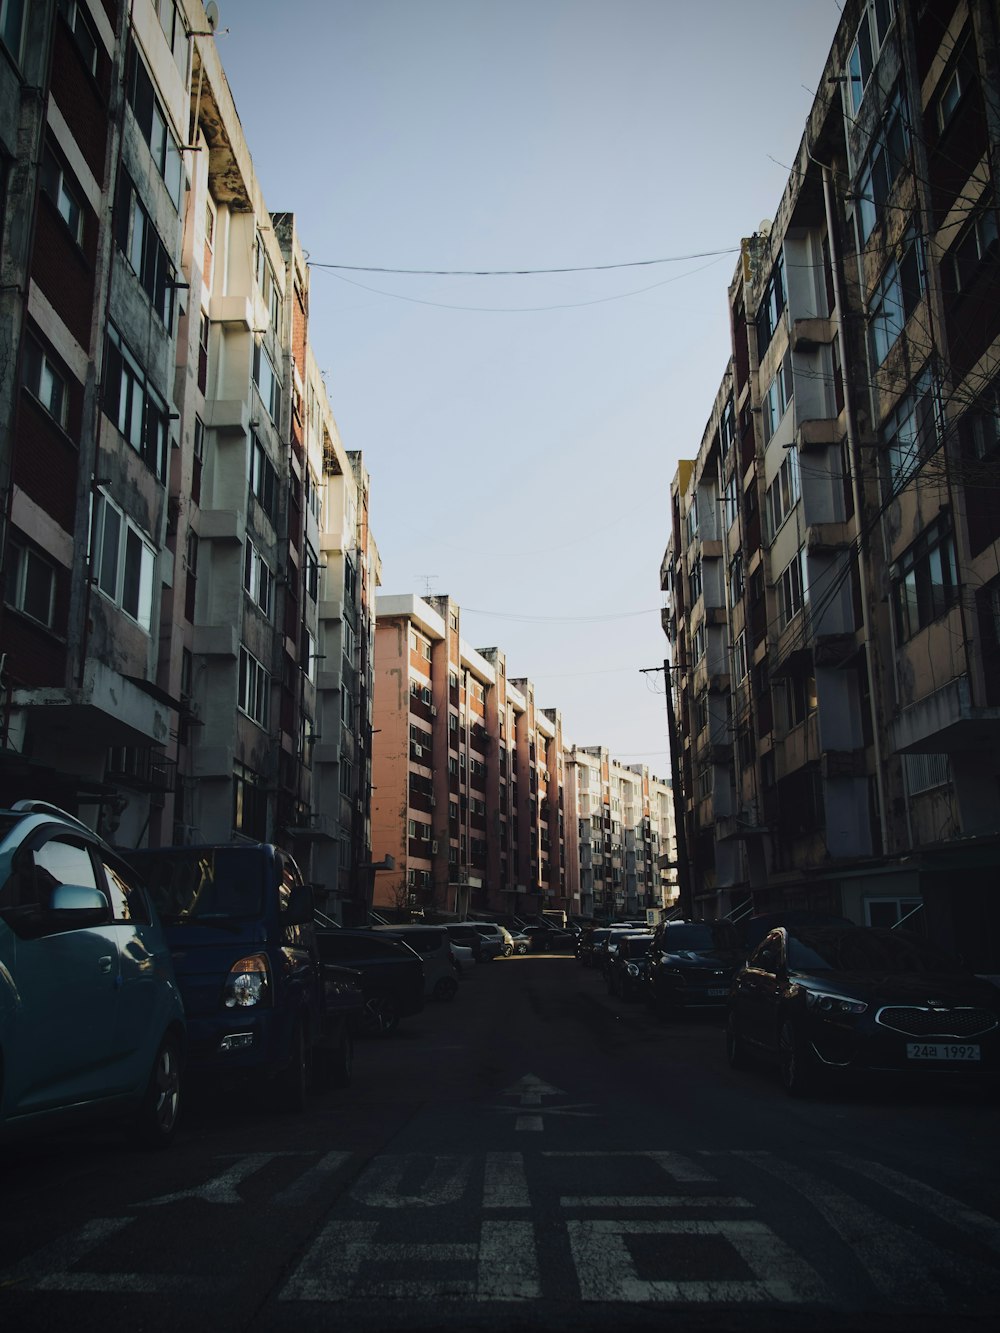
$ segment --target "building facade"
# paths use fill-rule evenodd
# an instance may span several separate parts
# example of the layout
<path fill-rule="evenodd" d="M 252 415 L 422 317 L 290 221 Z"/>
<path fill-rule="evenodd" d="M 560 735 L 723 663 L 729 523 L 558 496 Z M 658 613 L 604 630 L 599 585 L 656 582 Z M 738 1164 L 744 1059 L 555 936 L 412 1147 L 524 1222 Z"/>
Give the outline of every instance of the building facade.
<path fill-rule="evenodd" d="M 44 796 L 124 844 L 267 839 L 291 848 L 334 906 L 363 894 L 370 855 L 370 746 L 374 593 L 380 572 L 368 520 L 369 481 L 361 456 L 344 451 L 308 342 L 309 275 L 292 214 L 268 212 L 206 15 L 198 0 L 34 0 L 4 6 L 0 53 L 0 144 L 4 197 L 0 334 L 7 363 L 0 400 L 0 479 L 4 494 L 3 721 L 0 775 L 4 800 Z"/>
<path fill-rule="evenodd" d="M 997 5 L 976 0 L 845 4 L 791 175 L 773 222 L 746 241 L 729 293 L 732 335 L 729 364 L 695 458 L 679 467 L 671 492 L 671 535 L 661 572 L 670 644 L 690 886 L 699 914 L 715 915 L 793 905 L 840 911 L 863 923 L 916 925 L 982 968 L 998 969 L 1000 921 L 994 887 L 1000 865 L 999 512 L 991 491 L 1000 476 L 997 172 L 1000 145 Z"/>

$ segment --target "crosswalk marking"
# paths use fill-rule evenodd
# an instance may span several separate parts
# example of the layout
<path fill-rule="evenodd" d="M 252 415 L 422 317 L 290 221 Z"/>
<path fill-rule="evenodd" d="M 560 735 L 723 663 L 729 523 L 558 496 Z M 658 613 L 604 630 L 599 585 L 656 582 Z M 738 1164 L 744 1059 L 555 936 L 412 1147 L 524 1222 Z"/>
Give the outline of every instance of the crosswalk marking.
<path fill-rule="evenodd" d="M 491 1152 L 486 1155 L 484 1178 L 483 1209 L 527 1208 L 531 1206 L 523 1155 L 515 1152 Z"/>
<path fill-rule="evenodd" d="M 330 1180 L 352 1156 L 351 1152 L 334 1150 L 328 1153 L 273 1199 L 273 1205 L 279 1207 L 292 1207 L 299 1206 L 315 1196 L 325 1194 L 330 1188 Z"/>
<path fill-rule="evenodd" d="M 754 1206 L 750 1201 L 739 1197 L 684 1195 L 673 1196 L 657 1195 L 637 1195 L 633 1196 L 565 1196 L 560 1199 L 560 1206 L 567 1209 L 600 1208 L 616 1208 L 630 1210 L 640 1208 L 663 1208 L 667 1209 L 716 1207 L 722 1209 L 746 1209 Z"/>
<path fill-rule="evenodd" d="M 472 1159 L 468 1156 L 450 1155 L 390 1154 L 373 1159 L 350 1192 L 352 1198 L 370 1208 L 391 1209 L 438 1207 L 456 1202 L 465 1191 L 471 1170 Z M 419 1192 L 402 1192 L 403 1179 L 407 1176 L 420 1182 Z"/>
<path fill-rule="evenodd" d="M 481 1301 L 512 1301 L 538 1299 L 541 1295 L 537 1250 L 533 1225 L 530 1221 L 483 1221 L 480 1238 L 476 1297 Z"/>
<path fill-rule="evenodd" d="M 231 1168 L 201 1185 L 144 1201 L 139 1207 L 155 1207 L 191 1199 L 197 1199 L 211 1204 L 228 1205 L 242 1205 L 244 1201 L 236 1187 L 253 1174 L 279 1157 L 295 1156 L 299 1154 L 281 1152 L 250 1153 L 237 1161 Z"/>

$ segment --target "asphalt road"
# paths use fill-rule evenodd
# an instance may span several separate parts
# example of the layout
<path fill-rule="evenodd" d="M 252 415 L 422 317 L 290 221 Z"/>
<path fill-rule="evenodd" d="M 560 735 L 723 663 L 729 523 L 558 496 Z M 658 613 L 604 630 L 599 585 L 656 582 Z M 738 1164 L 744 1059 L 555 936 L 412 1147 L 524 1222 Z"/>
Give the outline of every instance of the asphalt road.
<path fill-rule="evenodd" d="M 907 1330 L 995 1330 L 1000 1306 L 1000 1203 L 996 1107 L 976 1092 L 846 1092 L 790 1101 L 767 1069 L 736 1074 L 726 1066 L 721 1023 L 712 1017 L 662 1024 L 636 1005 L 609 998 L 598 975 L 565 956 L 529 956 L 483 965 L 465 979 L 454 1005 L 432 1005 L 388 1039 L 359 1042 L 353 1088 L 315 1096 L 306 1115 L 275 1115 L 242 1089 L 191 1099 L 176 1144 L 165 1154 L 130 1149 L 114 1128 L 101 1127 L 0 1150 L 0 1321 L 5 1331 L 57 1329 L 240 1330 L 504 1329 Z"/>

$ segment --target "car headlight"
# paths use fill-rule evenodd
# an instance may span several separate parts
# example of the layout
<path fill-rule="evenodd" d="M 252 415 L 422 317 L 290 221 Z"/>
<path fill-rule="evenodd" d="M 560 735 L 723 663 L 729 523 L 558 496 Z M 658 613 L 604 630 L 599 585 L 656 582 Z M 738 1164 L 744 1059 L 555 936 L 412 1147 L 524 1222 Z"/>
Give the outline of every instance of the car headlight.
<path fill-rule="evenodd" d="M 634 963 L 629 963 L 626 969 L 629 976 L 634 977 L 639 976 L 640 969 L 638 965 Z"/>
<path fill-rule="evenodd" d="M 844 1014 L 863 1014 L 869 1006 L 864 1002 L 820 991 L 805 990 L 805 999 L 807 1007 L 821 1013 Z"/>
<path fill-rule="evenodd" d="M 271 1000 L 270 974 L 266 956 L 257 954 L 245 957 L 236 962 L 231 968 L 225 984 L 224 1003 L 227 1008 L 250 1007 L 269 1004 Z"/>

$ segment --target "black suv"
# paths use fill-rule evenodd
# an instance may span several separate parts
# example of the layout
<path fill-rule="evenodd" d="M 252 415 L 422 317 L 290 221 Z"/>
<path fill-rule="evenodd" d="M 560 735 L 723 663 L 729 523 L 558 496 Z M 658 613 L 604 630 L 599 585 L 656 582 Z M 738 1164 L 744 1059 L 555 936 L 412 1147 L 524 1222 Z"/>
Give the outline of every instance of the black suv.
<path fill-rule="evenodd" d="M 358 972 L 364 1000 L 364 1008 L 360 1020 L 361 1031 L 373 1035 L 386 1036 L 395 1031 L 401 1018 L 420 1012 L 424 1006 L 424 970 L 420 957 L 399 937 L 387 930 L 357 929 L 318 929 L 316 936 L 320 957 L 324 963 L 340 965 Z"/>
<path fill-rule="evenodd" d="M 685 1009 L 725 1007 L 733 978 L 744 957 L 737 932 L 730 921 L 722 920 L 711 922 L 667 922 L 657 927 L 649 952 L 645 982 L 647 1003 L 664 1018 Z"/>

